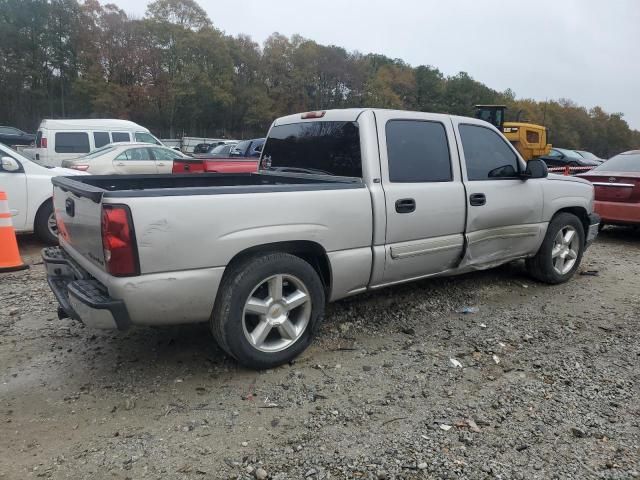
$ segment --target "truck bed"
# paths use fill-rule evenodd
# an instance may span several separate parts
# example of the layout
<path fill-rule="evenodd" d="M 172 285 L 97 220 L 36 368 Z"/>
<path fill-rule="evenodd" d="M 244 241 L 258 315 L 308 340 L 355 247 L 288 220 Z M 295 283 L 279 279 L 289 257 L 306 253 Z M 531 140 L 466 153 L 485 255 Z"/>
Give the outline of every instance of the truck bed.
<path fill-rule="evenodd" d="M 54 177 L 51 182 L 65 191 L 69 191 L 79 196 L 98 202 L 103 198 L 122 198 L 172 196 L 207 195 L 260 192 L 261 193 L 272 192 L 364 188 L 364 183 L 359 178 L 335 177 L 322 175 L 265 173 L 228 174 L 208 173 L 195 175 L 190 174 L 136 175 L 106 175 L 63 177 Z"/>

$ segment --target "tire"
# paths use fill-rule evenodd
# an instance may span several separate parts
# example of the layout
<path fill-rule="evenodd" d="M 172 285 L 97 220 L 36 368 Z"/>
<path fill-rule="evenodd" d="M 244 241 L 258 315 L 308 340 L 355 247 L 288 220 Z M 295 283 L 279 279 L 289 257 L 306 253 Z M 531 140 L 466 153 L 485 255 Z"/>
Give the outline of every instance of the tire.
<path fill-rule="evenodd" d="M 53 224 L 50 224 L 51 219 L 55 223 L 55 219 L 52 201 L 49 200 L 42 205 L 41 205 L 36 215 L 34 223 L 34 231 L 41 241 L 49 245 L 58 245 L 57 226 L 53 229 Z"/>
<path fill-rule="evenodd" d="M 212 332 L 221 348 L 243 365 L 258 370 L 270 368 L 289 362 L 298 356 L 310 345 L 324 315 L 325 297 L 323 284 L 317 273 L 309 263 L 291 254 L 277 252 L 250 257 L 230 267 L 223 278 L 210 322 Z"/>
<path fill-rule="evenodd" d="M 598 227 L 598 232 L 602 232 L 606 226 L 606 224 L 605 223 L 601 221 Z"/>
<path fill-rule="evenodd" d="M 584 251 L 585 239 L 584 228 L 579 218 L 572 214 L 563 212 L 555 215 L 549 224 L 545 237 L 537 254 L 526 261 L 526 267 L 530 275 L 537 280 L 550 284 L 558 284 L 566 282 L 574 275 L 580 264 Z M 571 231 L 575 232 L 570 241 L 566 242 L 567 234 Z M 565 232 L 563 236 L 564 242 L 560 237 L 560 231 Z"/>

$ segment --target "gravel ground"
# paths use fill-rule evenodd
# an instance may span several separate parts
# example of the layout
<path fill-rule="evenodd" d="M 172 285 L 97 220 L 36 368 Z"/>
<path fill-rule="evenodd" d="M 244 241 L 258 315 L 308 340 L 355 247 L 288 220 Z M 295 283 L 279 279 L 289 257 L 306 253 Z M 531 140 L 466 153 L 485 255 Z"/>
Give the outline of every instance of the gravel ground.
<path fill-rule="evenodd" d="M 330 306 L 321 332 L 313 347 L 293 364 L 261 373 L 240 368 L 218 349 L 205 326 L 132 330 L 125 333 L 91 330 L 72 320 L 58 320 L 33 239 L 21 238 L 25 259 L 34 264 L 30 270 L 0 276 L 0 479 L 56 478 L 163 479 L 326 479 L 331 478 L 396 479 L 531 479 L 640 478 L 640 233 L 631 229 L 605 229 L 585 258 L 582 271 L 595 270 L 597 275 L 580 275 L 568 284 L 549 288 L 529 280 L 520 263 L 460 277 L 418 282 L 352 298 Z M 477 313 L 457 314 L 462 307 L 477 307 Z"/>

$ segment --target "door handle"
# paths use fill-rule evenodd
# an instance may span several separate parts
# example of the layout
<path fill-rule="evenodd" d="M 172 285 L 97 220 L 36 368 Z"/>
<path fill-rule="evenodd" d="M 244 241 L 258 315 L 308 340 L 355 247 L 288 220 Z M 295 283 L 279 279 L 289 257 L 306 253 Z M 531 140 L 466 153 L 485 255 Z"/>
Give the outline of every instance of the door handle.
<path fill-rule="evenodd" d="M 165 163 L 157 163 L 158 166 L 165 166 Z"/>
<path fill-rule="evenodd" d="M 482 206 L 486 204 L 486 198 L 485 194 L 481 193 L 475 193 L 470 195 L 469 199 L 470 203 L 470 205 L 475 206 Z"/>
<path fill-rule="evenodd" d="M 69 198 L 68 197 L 65 201 L 65 210 L 67 214 L 71 217 L 75 217 L 75 203 L 73 199 Z"/>
<path fill-rule="evenodd" d="M 400 199 L 395 202 L 395 208 L 397 213 L 410 213 L 415 211 L 416 207 L 416 203 L 414 199 L 408 198 L 410 199 Z"/>
<path fill-rule="evenodd" d="M 118 165 L 116 166 L 124 166 L 126 165 L 122 162 L 120 162 L 116 164 Z"/>

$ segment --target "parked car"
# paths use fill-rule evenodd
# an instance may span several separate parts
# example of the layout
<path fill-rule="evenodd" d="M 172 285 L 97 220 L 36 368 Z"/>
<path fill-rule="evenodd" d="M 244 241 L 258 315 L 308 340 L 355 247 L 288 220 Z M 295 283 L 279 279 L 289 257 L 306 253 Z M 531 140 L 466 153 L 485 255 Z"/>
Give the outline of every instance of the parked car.
<path fill-rule="evenodd" d="M 590 152 L 582 150 L 575 150 L 578 154 L 584 158 L 595 162 L 599 164 L 603 163 L 605 160 L 601 158 Z"/>
<path fill-rule="evenodd" d="M 630 225 L 640 225 L 640 150 L 633 150 L 616 155 L 599 166 L 580 176 L 592 182 L 595 187 L 595 210 L 602 218 L 601 226 L 607 224 Z"/>
<path fill-rule="evenodd" d="M 189 137 L 182 137 L 180 140 L 180 148 L 183 153 L 191 154 L 196 153 L 195 149 L 200 145 L 206 144 L 210 146 L 213 145 L 214 147 L 221 144 L 232 143 L 237 143 L 236 140 L 220 138 Z"/>
<path fill-rule="evenodd" d="M 0 143 L 2 143 L 10 146 L 23 145 L 30 145 L 34 143 L 35 139 L 35 135 L 27 133 L 23 131 L 13 127 L 7 126 L 0 126 Z"/>
<path fill-rule="evenodd" d="M 4 144 L 0 144 L 0 191 L 7 193 L 12 224 L 17 233 L 35 232 L 41 240 L 49 244 L 57 244 L 57 227 L 54 214 L 52 198 L 53 190 L 51 182 L 52 177 L 60 175 L 79 175 L 81 172 L 59 168 L 47 168 L 40 166 Z"/>
<path fill-rule="evenodd" d="M 45 166 L 61 166 L 63 161 L 80 157 L 111 143 L 126 142 L 141 142 L 162 146 L 162 143 L 145 128 L 133 122 L 124 120 L 104 119 L 90 119 L 88 120 L 42 120 L 36 136 L 36 143 L 35 148 L 26 149 L 22 152 L 38 163 Z"/>
<path fill-rule="evenodd" d="M 539 157 L 547 164 L 548 167 L 564 167 L 568 166 L 573 167 L 579 167 L 596 166 L 600 164 L 595 161 L 585 158 L 577 152 L 573 150 L 558 148 L 552 148 L 550 153 L 547 155 Z"/>
<path fill-rule="evenodd" d="M 131 325 L 160 325 L 208 322 L 220 346 L 238 361 L 253 368 L 268 368 L 290 361 L 309 345 L 323 315 L 325 302 L 411 280 L 489 268 L 525 257 L 527 269 L 534 278 L 552 284 L 568 281 L 578 269 L 584 252 L 598 233 L 598 216 L 593 214 L 593 187 L 587 180 L 548 174 L 544 162 L 535 159 L 526 163 L 498 129 L 478 119 L 437 114 L 388 110 L 350 109 L 292 115 L 274 121 L 263 149 L 260 172 L 251 174 L 120 177 L 58 177 L 52 181 L 62 247 L 42 252 L 51 285 L 61 306 L 60 315 L 74 317 L 93 327 L 126 329 Z"/>
<path fill-rule="evenodd" d="M 229 145 L 220 146 L 216 147 L 210 154 L 193 155 L 195 159 L 186 159 L 178 162 L 174 162 L 174 168 L 173 173 L 200 173 L 204 172 L 215 173 L 245 173 L 256 172 L 258 169 L 258 162 L 265 140 L 264 138 L 255 139 L 242 141 L 228 148 Z"/>
<path fill-rule="evenodd" d="M 237 144 L 234 142 L 229 142 L 227 143 L 223 143 L 216 145 L 210 145 L 205 151 L 198 153 L 195 149 L 192 156 L 195 158 L 228 158 L 232 149 Z"/>
<path fill-rule="evenodd" d="M 254 158 L 259 158 L 266 139 L 264 138 L 257 138 L 259 139 L 246 140 L 240 142 L 231 149 L 230 154 L 231 157 Z"/>
<path fill-rule="evenodd" d="M 110 144 L 80 158 L 63 161 L 61 166 L 98 175 L 127 174 L 153 174 L 172 173 L 174 159 L 190 158 L 180 152 L 164 146 L 152 146 L 147 143 L 131 143 Z"/>

